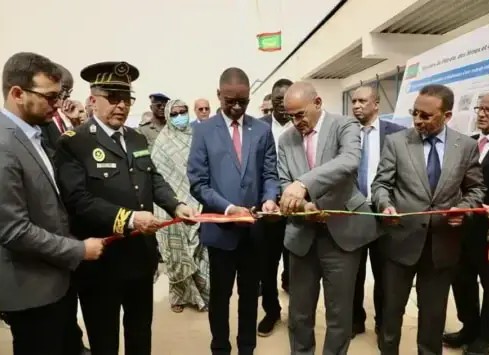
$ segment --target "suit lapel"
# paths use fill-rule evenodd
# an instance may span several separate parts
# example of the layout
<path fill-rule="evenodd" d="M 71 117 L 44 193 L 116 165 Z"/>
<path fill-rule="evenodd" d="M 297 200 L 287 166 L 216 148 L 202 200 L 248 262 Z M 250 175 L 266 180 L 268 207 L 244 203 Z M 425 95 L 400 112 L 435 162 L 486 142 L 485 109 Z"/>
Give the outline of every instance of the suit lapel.
<path fill-rule="evenodd" d="M 115 154 L 122 158 L 126 158 L 126 154 L 122 150 L 114 141 L 111 137 L 108 136 L 102 128 L 98 124 L 94 119 L 91 123 L 97 125 L 96 136 L 98 143 Z"/>
<path fill-rule="evenodd" d="M 251 149 L 253 126 L 252 118 L 245 115 L 243 120 L 242 135 L 242 154 L 241 173 L 241 177 L 243 177 L 246 170 L 247 165 Z"/>
<path fill-rule="evenodd" d="M 303 138 L 299 131 L 298 132 L 295 128 L 292 135 L 292 147 L 296 147 L 293 150 L 293 158 L 299 170 L 298 176 L 302 175 L 310 171 L 307 160 L 306 151 L 305 153 Z"/>
<path fill-rule="evenodd" d="M 424 147 L 423 142 L 419 134 L 413 129 L 407 137 L 407 148 L 411 161 L 416 172 L 422 184 L 429 196 L 432 196 L 432 194 L 428 179 L 424 154 Z"/>
<path fill-rule="evenodd" d="M 132 165 L 133 157 L 134 150 L 135 152 L 137 148 L 134 146 L 135 140 L 134 140 L 132 135 L 133 133 L 128 130 L 124 127 L 124 141 L 126 146 L 127 156 L 129 167 L 133 166 Z"/>
<path fill-rule="evenodd" d="M 379 131 L 380 147 L 380 151 L 381 153 L 384 144 L 384 140 L 387 133 L 388 135 L 387 128 L 387 124 L 383 121 L 378 118 L 376 119 L 379 119 Z"/>
<path fill-rule="evenodd" d="M 49 171 L 41 157 L 36 149 L 33 144 L 21 129 L 16 126 L 14 130 L 14 134 L 18 141 L 22 144 L 35 160 L 45 175 L 47 176 L 50 183 L 58 196 L 58 191 L 52 176 Z M 46 153 L 49 159 L 50 158 L 47 151 Z M 51 164 L 53 169 L 54 172 L 54 165 Z"/>
<path fill-rule="evenodd" d="M 316 166 L 321 165 L 322 159 L 326 144 L 331 137 L 332 132 L 331 128 L 332 124 L 332 120 L 328 119 L 328 115 L 325 111 L 322 124 L 319 132 L 317 133 L 318 137 L 316 153 Z M 307 157 L 304 150 L 304 154 L 306 157 L 306 163 L 307 161 Z M 303 143 L 302 146 L 303 148 Z"/>
<path fill-rule="evenodd" d="M 217 122 L 217 131 L 220 138 L 216 143 L 218 144 L 221 142 L 227 145 L 227 150 L 231 156 L 235 166 L 240 173 L 241 171 L 241 167 L 239 162 L 237 156 L 229 131 L 229 127 L 227 127 L 226 122 L 221 114 L 220 118 Z M 243 131 L 243 137 L 244 135 L 244 129 Z"/>
<path fill-rule="evenodd" d="M 459 154 L 460 154 L 459 143 L 460 138 L 454 131 L 447 127 L 446 138 L 444 149 L 444 155 L 440 178 L 439 179 L 433 198 L 436 198 L 437 196 L 443 188 L 445 184 L 450 177 L 451 173 L 455 168 L 455 165 L 461 160 Z"/>

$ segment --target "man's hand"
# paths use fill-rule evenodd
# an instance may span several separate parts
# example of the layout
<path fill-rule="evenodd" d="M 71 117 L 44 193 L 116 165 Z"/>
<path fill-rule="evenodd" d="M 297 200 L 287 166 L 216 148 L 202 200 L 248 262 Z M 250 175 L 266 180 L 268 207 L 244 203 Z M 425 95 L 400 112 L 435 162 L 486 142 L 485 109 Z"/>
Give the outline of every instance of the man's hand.
<path fill-rule="evenodd" d="M 268 200 L 264 202 L 262 206 L 262 211 L 266 213 L 278 212 L 280 210 L 278 206 L 275 202 L 271 200 Z"/>
<path fill-rule="evenodd" d="M 151 212 L 145 211 L 135 211 L 133 221 L 134 228 L 144 234 L 154 234 L 160 227 L 161 221 L 156 218 Z"/>
<path fill-rule="evenodd" d="M 61 109 L 64 115 L 69 119 L 73 126 L 77 126 L 80 122 L 80 114 L 78 109 L 76 105 L 72 100 L 66 99 L 63 103 Z"/>
<path fill-rule="evenodd" d="M 454 214 L 449 214 L 447 215 L 448 219 L 448 224 L 453 227 L 456 227 L 462 225 L 465 214 L 463 212 L 459 214 L 458 213 Z M 451 211 L 455 211 L 460 210 L 460 208 L 454 207 L 450 208 Z"/>
<path fill-rule="evenodd" d="M 91 261 L 99 259 L 99 258 L 102 254 L 104 249 L 104 240 L 100 238 L 89 238 L 85 240 L 84 239 L 85 251 L 84 260 L 91 260 Z"/>
<path fill-rule="evenodd" d="M 301 182 L 295 181 L 286 188 L 283 193 L 280 202 L 280 208 L 282 213 L 286 215 L 298 211 L 304 203 L 307 192 L 301 185 Z"/>
<path fill-rule="evenodd" d="M 250 211 L 247 208 L 238 206 L 231 206 L 227 211 L 227 215 L 233 215 L 246 216 L 250 215 Z"/>
<path fill-rule="evenodd" d="M 383 214 L 392 215 L 392 217 L 383 217 L 386 223 L 391 225 L 395 225 L 399 224 L 400 220 L 400 217 L 397 216 L 398 214 L 395 208 L 393 207 L 388 207 L 382 212 Z"/>
<path fill-rule="evenodd" d="M 307 221 L 322 223 L 326 223 L 327 215 L 318 213 L 319 214 L 315 214 L 311 215 L 305 217 Z M 309 202 L 304 205 L 304 212 L 316 212 L 320 210 L 316 206 L 313 202 Z"/>
<path fill-rule="evenodd" d="M 184 204 L 179 204 L 176 209 L 175 212 L 176 217 L 183 219 L 186 224 L 195 224 L 197 223 L 189 220 L 195 217 L 198 213 L 196 210 Z"/>

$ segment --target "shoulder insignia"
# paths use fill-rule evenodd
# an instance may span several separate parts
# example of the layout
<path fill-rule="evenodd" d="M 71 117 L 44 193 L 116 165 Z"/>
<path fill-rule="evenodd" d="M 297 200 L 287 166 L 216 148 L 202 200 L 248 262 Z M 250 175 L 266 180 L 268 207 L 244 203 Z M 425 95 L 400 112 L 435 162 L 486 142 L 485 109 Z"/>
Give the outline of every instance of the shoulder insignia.
<path fill-rule="evenodd" d="M 67 130 L 69 131 L 66 131 L 62 134 L 67 136 L 69 137 L 72 137 L 76 135 L 76 132 L 72 130 Z"/>

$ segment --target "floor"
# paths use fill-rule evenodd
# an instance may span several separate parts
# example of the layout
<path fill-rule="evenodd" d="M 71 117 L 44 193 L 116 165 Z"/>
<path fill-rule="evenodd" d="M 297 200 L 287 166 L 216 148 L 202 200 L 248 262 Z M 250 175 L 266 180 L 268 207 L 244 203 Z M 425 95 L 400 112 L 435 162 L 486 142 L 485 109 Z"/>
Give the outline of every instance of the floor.
<path fill-rule="evenodd" d="M 185 309 L 183 313 L 177 314 L 171 312 L 168 302 L 168 282 L 163 274 L 157 281 L 155 289 L 155 310 L 153 326 L 153 355 L 192 355 L 209 354 L 209 346 L 210 338 L 207 314 L 198 312 L 192 309 Z M 282 307 L 282 322 L 271 336 L 267 338 L 259 338 L 255 355 L 287 355 L 289 351 L 286 323 L 288 296 L 281 290 L 280 295 Z M 348 354 L 359 355 L 369 355 L 378 354 L 372 320 L 373 309 L 372 298 L 372 276 L 368 275 L 366 285 L 367 290 L 365 304 L 368 316 L 367 325 L 368 329 L 366 333 L 355 338 L 352 342 Z M 416 354 L 416 296 L 413 290 L 404 320 L 400 354 L 405 355 Z M 315 354 L 320 354 L 324 338 L 325 329 L 324 308 L 321 301 L 318 307 L 316 333 L 318 346 Z M 12 355 L 10 332 L 6 327 L 0 326 L 0 355 Z M 448 307 L 447 330 L 457 330 L 459 325 L 451 296 Z M 232 343 L 236 336 L 237 321 L 236 316 L 232 316 L 231 321 Z M 237 315 L 236 292 L 231 302 L 231 315 Z M 444 354 L 459 354 L 462 352 L 445 349 Z M 263 317 L 263 312 L 260 308 L 259 318 Z"/>

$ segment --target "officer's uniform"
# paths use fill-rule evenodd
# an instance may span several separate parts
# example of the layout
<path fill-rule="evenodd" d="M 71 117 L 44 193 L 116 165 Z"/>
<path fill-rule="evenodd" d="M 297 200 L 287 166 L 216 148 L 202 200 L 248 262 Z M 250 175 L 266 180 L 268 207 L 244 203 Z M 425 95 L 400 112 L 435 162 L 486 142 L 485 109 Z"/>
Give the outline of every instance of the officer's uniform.
<path fill-rule="evenodd" d="M 146 137 L 149 146 L 149 150 L 151 151 L 158 136 L 162 129 L 163 129 L 164 125 L 158 124 L 153 121 L 153 119 L 149 119 L 147 120 L 142 120 L 139 124 L 138 131 Z M 157 93 L 155 94 L 151 94 L 149 97 L 151 101 L 155 100 L 161 102 L 165 104 L 171 99 L 169 97 L 161 93 Z"/>
<path fill-rule="evenodd" d="M 70 215 L 72 233 L 81 239 L 92 237 L 104 237 L 116 234 L 128 234 L 132 211 L 153 211 L 153 202 L 165 209 L 172 216 L 179 203 L 173 190 L 156 170 L 152 162 L 145 137 L 127 126 L 120 129 L 123 139 L 117 143 L 110 135 L 115 131 L 93 116 L 89 121 L 72 131 L 65 132 L 60 138 L 55 160 L 61 193 Z M 82 263 L 77 273 L 78 291 L 91 348 L 93 355 L 118 355 L 120 308 L 124 307 L 125 355 L 145 355 L 151 353 L 151 330 L 153 299 L 153 276 L 157 266 L 157 242 L 154 236 L 127 237 L 108 246 L 100 260 Z M 110 63 L 98 63 L 84 69 L 81 74 L 84 79 L 104 90 L 130 91 L 130 82 L 138 78 L 138 69 L 125 63 Z"/>

